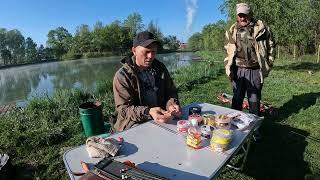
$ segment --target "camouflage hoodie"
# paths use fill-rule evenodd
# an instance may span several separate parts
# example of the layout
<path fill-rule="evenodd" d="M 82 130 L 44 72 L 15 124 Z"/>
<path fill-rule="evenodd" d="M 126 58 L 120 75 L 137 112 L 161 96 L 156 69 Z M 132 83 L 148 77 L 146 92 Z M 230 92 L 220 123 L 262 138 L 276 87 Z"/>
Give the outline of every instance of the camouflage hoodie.
<path fill-rule="evenodd" d="M 262 21 L 259 20 L 255 22 L 253 35 L 255 42 L 255 47 L 260 68 L 261 83 L 263 83 L 264 78 L 267 77 L 273 65 L 273 64 L 275 57 L 275 43 L 270 29 L 268 26 L 264 25 Z M 237 32 L 236 23 L 231 26 L 229 30 L 227 30 L 225 34 L 227 43 L 225 45 L 227 56 L 224 60 L 225 67 L 227 76 L 231 78 L 233 77 L 232 67 L 235 66 L 236 44 L 236 36 Z"/>
<path fill-rule="evenodd" d="M 131 127 L 135 124 L 139 124 L 151 119 L 150 118 L 150 114 L 146 114 L 146 109 L 151 108 L 142 104 L 142 96 L 143 92 L 142 84 L 139 80 L 137 73 L 138 73 L 138 69 L 133 62 L 132 58 L 126 57 L 121 62 L 123 65 L 116 73 L 113 80 L 113 88 L 115 104 L 116 111 L 117 117 L 115 122 L 114 127 L 116 131 L 122 131 Z M 167 69 L 164 64 L 154 58 L 151 68 L 154 70 L 155 84 L 158 89 L 157 92 L 158 103 L 161 108 L 165 109 L 170 105 L 177 102 L 178 97 L 177 90 L 169 73 Z"/>

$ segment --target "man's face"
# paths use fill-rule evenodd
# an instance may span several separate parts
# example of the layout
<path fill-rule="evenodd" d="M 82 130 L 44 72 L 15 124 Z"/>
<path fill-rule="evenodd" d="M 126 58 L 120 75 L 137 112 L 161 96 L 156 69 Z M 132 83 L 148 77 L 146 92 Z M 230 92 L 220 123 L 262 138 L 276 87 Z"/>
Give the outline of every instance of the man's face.
<path fill-rule="evenodd" d="M 147 69 L 151 66 L 156 54 L 158 45 L 155 43 L 153 43 L 146 47 L 147 48 L 140 46 L 134 47 L 133 46 L 132 51 L 135 57 L 136 61 L 136 65 L 137 65 L 139 69 L 143 70 Z"/>
<path fill-rule="evenodd" d="M 237 21 L 239 25 L 243 27 L 247 26 L 250 22 L 251 20 L 251 16 L 249 14 L 245 14 L 241 13 L 237 15 Z"/>

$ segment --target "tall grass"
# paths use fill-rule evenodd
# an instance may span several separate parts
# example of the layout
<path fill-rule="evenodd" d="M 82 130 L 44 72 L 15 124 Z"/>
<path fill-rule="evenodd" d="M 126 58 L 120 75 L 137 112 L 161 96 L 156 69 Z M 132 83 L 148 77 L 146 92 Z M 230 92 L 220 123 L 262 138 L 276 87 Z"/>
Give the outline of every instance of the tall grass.
<path fill-rule="evenodd" d="M 90 94 L 79 90 L 60 90 L 55 92 L 53 96 L 49 97 L 32 99 L 23 112 L 18 111 L 10 113 L 5 116 L 1 117 L 0 126 L 0 152 L 9 153 L 10 157 L 13 161 L 15 173 L 17 179 L 31 179 L 35 178 L 46 179 L 50 178 L 55 179 L 67 178 L 62 159 L 62 153 L 69 147 L 82 144 L 86 141 L 79 118 L 78 106 L 82 103 L 92 99 L 97 98 L 105 104 L 103 110 L 106 115 L 112 111 L 113 109 L 111 101 L 113 101 L 111 96 L 112 92 L 112 84 L 109 82 L 98 82 L 97 93 Z M 106 91 L 103 94 L 102 88 Z"/>

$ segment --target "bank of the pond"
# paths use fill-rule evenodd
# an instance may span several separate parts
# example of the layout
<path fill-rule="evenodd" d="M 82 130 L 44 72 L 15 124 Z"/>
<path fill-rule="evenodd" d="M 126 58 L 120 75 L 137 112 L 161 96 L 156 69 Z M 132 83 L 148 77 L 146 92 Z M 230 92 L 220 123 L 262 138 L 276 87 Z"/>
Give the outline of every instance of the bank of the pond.
<path fill-rule="evenodd" d="M 61 58 L 63 59 L 45 59 L 33 62 L 16 64 L 2 65 L 0 65 L 0 70 L 2 69 L 6 69 L 16 67 L 32 65 L 37 64 L 47 63 L 61 61 L 77 60 L 95 58 L 100 58 L 116 56 L 124 57 L 125 55 L 117 53 L 111 53 L 107 52 L 103 53 L 95 52 L 91 52 L 83 55 L 76 55 L 76 56 L 65 54 L 67 55 Z M 160 52 L 157 53 L 159 54 L 163 54 L 179 52 L 195 52 L 192 50 L 167 50 L 165 49 Z M 130 54 L 129 52 L 128 54 Z"/>
<path fill-rule="evenodd" d="M 239 172 L 225 169 L 218 178 L 224 179 L 259 179 L 263 178 L 272 179 L 298 179 L 306 177 L 319 177 L 320 161 L 319 143 L 307 137 L 320 137 L 320 130 L 318 121 L 320 109 L 320 94 L 319 90 L 320 66 L 308 60 L 302 60 L 298 62 L 283 59 L 277 61 L 271 75 L 264 84 L 263 99 L 271 103 L 279 109 L 279 116 L 275 117 L 265 116 L 265 122 L 261 130 L 264 136 L 264 142 L 253 145 L 244 172 Z M 3 117 L 0 122 L 0 152 L 7 152 L 12 159 L 16 177 L 23 179 L 68 179 L 62 159 L 62 154 L 67 148 L 76 146 L 84 143 L 85 139 L 79 118 L 78 105 L 93 97 L 103 102 L 103 112 L 107 121 L 109 113 L 114 110 L 111 81 L 99 81 L 95 93 L 88 93 L 77 90 L 71 91 L 67 90 L 56 91 L 52 97 L 33 99 L 23 112 L 15 112 Z M 180 98 L 183 105 L 193 102 L 205 102 L 222 105 L 215 97 L 224 92 L 231 93 L 231 85 L 224 72 L 222 53 L 214 53 L 202 52 L 198 55 L 205 56 L 208 62 L 200 62 L 191 66 L 180 68 L 173 72 L 173 76 L 179 91 Z M 307 73 L 310 68 L 313 74 Z M 215 61 L 222 61 L 216 64 Z"/>
<path fill-rule="evenodd" d="M 47 63 L 59 61 L 56 59 L 50 59 L 48 60 L 43 60 L 35 62 L 27 63 L 18 64 L 2 65 L 0 66 L 0 70 L 2 69 L 6 69 L 16 67 L 31 65 L 38 64 Z"/>

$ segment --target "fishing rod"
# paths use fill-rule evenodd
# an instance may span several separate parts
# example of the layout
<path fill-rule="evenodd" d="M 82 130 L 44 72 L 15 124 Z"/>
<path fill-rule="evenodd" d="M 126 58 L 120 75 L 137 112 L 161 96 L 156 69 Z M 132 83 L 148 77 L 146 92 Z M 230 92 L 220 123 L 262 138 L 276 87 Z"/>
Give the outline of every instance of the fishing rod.
<path fill-rule="evenodd" d="M 306 136 L 302 134 L 292 131 L 289 132 L 299 136 L 312 140 L 316 142 L 320 143 L 320 139 L 312 136 Z"/>

